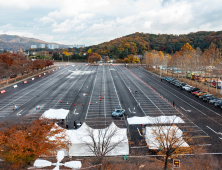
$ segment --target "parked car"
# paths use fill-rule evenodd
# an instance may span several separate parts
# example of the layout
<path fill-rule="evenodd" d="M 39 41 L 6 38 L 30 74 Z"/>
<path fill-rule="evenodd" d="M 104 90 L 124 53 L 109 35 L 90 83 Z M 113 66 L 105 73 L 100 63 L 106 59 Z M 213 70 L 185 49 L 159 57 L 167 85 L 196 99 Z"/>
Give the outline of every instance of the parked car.
<path fill-rule="evenodd" d="M 201 95 L 198 97 L 201 99 L 205 97 L 207 97 L 208 93 L 207 94 Z"/>
<path fill-rule="evenodd" d="M 208 92 L 200 92 L 194 95 L 198 97 L 203 95 L 205 94 L 208 94 Z"/>
<path fill-rule="evenodd" d="M 187 92 L 193 92 L 201 89 L 197 88 L 194 88 L 191 90 Z"/>
<path fill-rule="evenodd" d="M 165 80 L 169 77 L 163 77 L 162 80 Z"/>
<path fill-rule="evenodd" d="M 181 82 L 180 87 L 187 85 L 187 83 Z"/>
<path fill-rule="evenodd" d="M 180 86 L 182 83 L 181 82 L 177 82 L 176 84 L 175 82 L 175 86 L 180 87 Z"/>
<path fill-rule="evenodd" d="M 207 94 L 204 98 L 203 96 L 203 101 L 207 101 L 207 99 L 208 97 L 212 97 L 214 95 L 212 94 Z"/>
<path fill-rule="evenodd" d="M 213 104 L 217 102 L 222 101 L 222 99 L 221 99 L 215 98 L 217 99 L 210 100 L 209 103 Z"/>
<path fill-rule="evenodd" d="M 221 107 L 222 105 L 222 101 L 218 101 L 220 102 L 216 102 L 215 105 L 214 103 L 215 107 Z"/>
<path fill-rule="evenodd" d="M 114 117 L 118 117 L 124 115 L 125 114 L 125 110 L 123 109 L 117 109 L 113 112 L 112 113 L 113 118 Z"/>
<path fill-rule="evenodd" d="M 168 81 L 169 83 L 175 80 L 175 78 L 173 78 Z"/>
<path fill-rule="evenodd" d="M 206 98 L 206 101 L 209 102 L 211 100 L 218 99 L 218 97 L 214 96 L 210 96 Z"/>
<path fill-rule="evenodd" d="M 181 82 L 178 80 L 174 81 L 170 84 L 176 85 L 174 84 Z"/>
<path fill-rule="evenodd" d="M 186 85 L 181 87 L 183 88 L 181 89 L 184 89 L 188 87 L 192 87 L 190 85 Z"/>
<path fill-rule="evenodd" d="M 174 78 L 170 77 L 165 80 L 168 81 L 168 82 L 174 80 Z"/>
<path fill-rule="evenodd" d="M 193 88 L 192 86 L 188 86 L 183 89 L 186 90 L 186 91 Z"/>
<path fill-rule="evenodd" d="M 202 91 L 200 90 L 195 91 L 191 92 L 194 96 L 196 94 Z"/>
<path fill-rule="evenodd" d="M 193 89 L 195 88 L 193 87 L 192 86 L 184 89 L 188 92 L 189 92 Z"/>

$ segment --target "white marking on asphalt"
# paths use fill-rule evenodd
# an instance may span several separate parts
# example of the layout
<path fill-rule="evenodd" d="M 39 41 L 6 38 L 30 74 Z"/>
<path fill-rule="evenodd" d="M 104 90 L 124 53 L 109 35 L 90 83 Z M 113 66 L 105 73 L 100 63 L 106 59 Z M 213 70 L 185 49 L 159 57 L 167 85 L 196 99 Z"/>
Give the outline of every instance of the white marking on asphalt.
<path fill-rule="evenodd" d="M 132 148 L 149 148 L 146 146 L 136 146 L 134 147 L 129 147 Z"/>
<path fill-rule="evenodd" d="M 195 145 L 198 146 L 209 146 L 213 144 L 202 144 L 200 145 Z"/>
<path fill-rule="evenodd" d="M 221 132 L 217 132 L 213 130 L 213 129 L 208 126 L 207 127 L 216 134 L 222 135 L 222 133 Z"/>
<path fill-rule="evenodd" d="M 184 111 L 191 112 L 191 110 L 186 110 L 182 107 L 180 105 L 181 109 L 183 109 Z"/>
<path fill-rule="evenodd" d="M 21 113 L 23 110 L 19 111 L 17 114 L 18 116 L 22 114 L 18 114 Z"/>
<path fill-rule="evenodd" d="M 94 83 L 92 91 L 90 98 L 90 102 L 89 102 L 86 114 L 85 119 L 86 121 L 88 113 L 88 112 L 90 105 L 93 93 L 95 85 L 95 84 L 97 77 L 98 72 L 96 70 L 96 76 L 94 80 Z M 97 103 L 97 102 L 96 101 L 96 103 Z"/>
<path fill-rule="evenodd" d="M 142 135 L 141 134 L 138 128 L 137 129 L 140 136 L 144 136 Z"/>

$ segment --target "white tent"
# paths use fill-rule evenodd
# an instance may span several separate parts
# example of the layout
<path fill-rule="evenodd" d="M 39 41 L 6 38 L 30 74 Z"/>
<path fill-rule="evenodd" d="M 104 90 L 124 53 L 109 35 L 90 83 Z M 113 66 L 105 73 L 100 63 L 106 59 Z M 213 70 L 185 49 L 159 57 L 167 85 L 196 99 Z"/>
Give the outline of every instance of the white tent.
<path fill-rule="evenodd" d="M 149 149 L 158 149 L 160 148 L 160 144 L 158 140 L 157 141 L 158 136 L 167 135 L 167 134 L 169 135 L 173 134 L 174 131 L 175 133 L 175 135 L 174 136 L 179 139 L 179 142 L 175 143 L 176 146 L 183 147 L 189 147 L 189 145 L 184 141 L 183 136 L 182 138 L 183 132 L 176 126 L 153 126 L 151 127 L 146 127 L 145 136 L 145 138 L 146 142 L 149 147 Z M 162 139 L 165 139 L 164 136 Z M 166 142 L 164 145 L 166 146 Z M 157 133 L 157 134 L 155 133 L 156 131 Z M 166 140 L 162 140 L 164 141 Z"/>
<path fill-rule="evenodd" d="M 61 109 L 50 109 L 46 111 L 45 111 L 40 118 L 41 120 L 41 118 L 56 119 L 66 119 L 67 114 L 68 116 L 69 110 Z"/>
<path fill-rule="evenodd" d="M 127 119 L 128 123 L 131 124 L 160 124 L 175 123 L 184 123 L 184 122 L 181 118 L 174 115 L 172 116 L 164 116 L 152 117 L 148 116 L 140 117 L 135 116 Z"/>
<path fill-rule="evenodd" d="M 70 137 L 70 140 L 72 144 L 69 149 L 69 156 L 94 156 L 94 153 L 90 151 L 89 147 L 86 145 L 86 141 L 88 144 L 92 144 L 93 143 L 92 138 L 89 137 L 89 131 L 91 131 L 92 132 L 97 143 L 98 143 L 99 138 L 98 135 L 100 130 L 103 133 L 107 132 L 107 134 L 110 134 L 114 129 L 118 129 L 117 130 L 115 134 L 111 139 L 110 144 L 111 145 L 118 143 L 118 141 L 121 141 L 121 143 L 120 144 L 116 146 L 116 148 L 109 152 L 106 156 L 123 155 L 128 155 L 129 153 L 129 148 L 127 134 L 127 129 L 125 128 L 119 128 L 113 123 L 108 127 L 105 129 L 93 129 L 88 126 L 87 126 L 84 122 L 80 128 L 76 130 L 72 130 L 72 133 Z M 124 139 L 123 141 L 120 140 Z"/>

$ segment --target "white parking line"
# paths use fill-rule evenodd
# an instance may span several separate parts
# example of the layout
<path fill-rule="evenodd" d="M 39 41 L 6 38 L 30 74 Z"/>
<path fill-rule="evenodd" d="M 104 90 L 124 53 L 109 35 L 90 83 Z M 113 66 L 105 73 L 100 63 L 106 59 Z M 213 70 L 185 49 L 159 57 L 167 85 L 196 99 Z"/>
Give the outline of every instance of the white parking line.
<path fill-rule="evenodd" d="M 94 83 L 92 91 L 90 98 L 90 102 L 89 102 L 86 114 L 85 119 L 86 121 L 88 113 L 88 112 L 92 98 L 94 91 L 95 85 L 97 78 L 97 76 L 98 72 L 96 70 L 96 76 L 94 80 Z M 97 69 L 98 71 L 98 68 Z"/>
<path fill-rule="evenodd" d="M 222 135 L 222 133 L 221 132 L 217 132 L 213 130 L 213 129 L 208 126 L 207 127 L 216 134 Z"/>

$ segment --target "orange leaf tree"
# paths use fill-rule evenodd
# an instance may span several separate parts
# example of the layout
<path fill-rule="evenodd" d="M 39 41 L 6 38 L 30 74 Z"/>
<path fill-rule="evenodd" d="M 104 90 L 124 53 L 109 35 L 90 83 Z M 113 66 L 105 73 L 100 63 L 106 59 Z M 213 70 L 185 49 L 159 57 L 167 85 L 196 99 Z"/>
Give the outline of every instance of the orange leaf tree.
<path fill-rule="evenodd" d="M 67 149 L 68 143 L 65 134 L 64 129 L 58 126 L 54 125 L 51 120 L 44 119 L 42 120 L 35 120 L 29 123 L 21 124 L 4 123 L 0 125 L 1 130 L 0 133 L 0 156 L 4 159 L 6 163 L 11 163 L 13 168 L 17 168 L 32 163 L 36 159 L 41 156 L 45 155 L 46 156 L 50 155 L 55 154 L 56 150 L 63 148 Z"/>
<path fill-rule="evenodd" d="M 101 56 L 97 53 L 89 53 L 88 56 L 88 61 L 90 62 L 94 62 L 95 61 L 96 62 L 101 60 Z"/>

